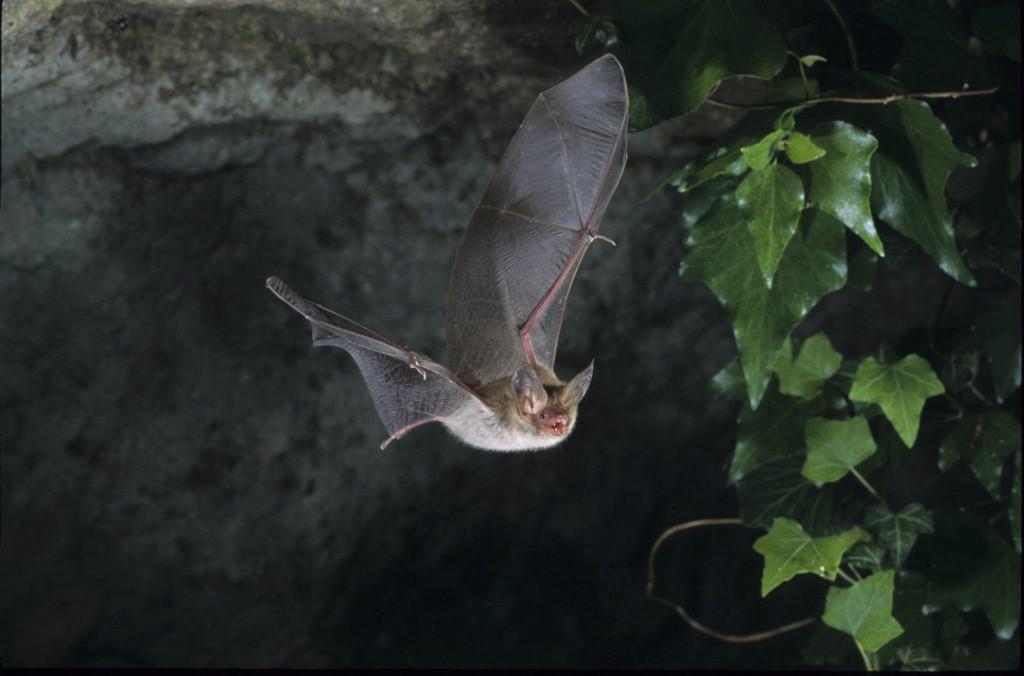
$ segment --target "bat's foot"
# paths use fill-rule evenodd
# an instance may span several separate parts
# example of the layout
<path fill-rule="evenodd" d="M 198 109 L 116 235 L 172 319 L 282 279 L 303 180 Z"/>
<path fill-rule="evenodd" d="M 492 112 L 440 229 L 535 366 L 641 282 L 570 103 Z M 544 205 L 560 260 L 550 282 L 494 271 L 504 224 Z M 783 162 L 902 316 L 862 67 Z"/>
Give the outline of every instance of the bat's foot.
<path fill-rule="evenodd" d="M 427 372 L 420 364 L 417 356 L 415 352 L 409 351 L 408 356 L 407 365 L 421 376 L 423 380 L 427 380 Z"/>

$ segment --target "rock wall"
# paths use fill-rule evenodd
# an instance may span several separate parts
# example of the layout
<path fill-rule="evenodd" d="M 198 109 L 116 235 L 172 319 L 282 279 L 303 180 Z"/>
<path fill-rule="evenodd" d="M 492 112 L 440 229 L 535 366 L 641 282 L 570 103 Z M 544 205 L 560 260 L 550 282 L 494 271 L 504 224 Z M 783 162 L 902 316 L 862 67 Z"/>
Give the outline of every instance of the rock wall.
<path fill-rule="evenodd" d="M 310 348 L 307 327 L 262 287 L 267 274 L 278 274 L 302 292 L 423 351 L 443 359 L 443 299 L 455 246 L 498 157 L 535 95 L 586 62 L 570 50 L 570 3 L 437 0 L 421 2 L 214 0 L 112 2 L 9 0 L 3 3 L 2 207 L 0 211 L 0 425 L 3 541 L 0 551 L 0 658 L 7 666 L 732 666 L 793 663 L 793 642 L 735 648 L 694 634 L 669 611 L 644 599 L 646 552 L 661 530 L 677 521 L 736 512 L 721 478 L 734 410 L 707 397 L 705 383 L 735 349 L 723 313 L 703 287 L 682 284 L 675 273 L 682 250 L 676 205 L 665 195 L 640 203 L 706 121 L 634 135 L 625 178 L 603 225 L 618 247 L 594 247 L 577 279 L 563 334 L 559 371 L 569 375 L 596 357 L 595 377 L 574 436 L 557 450 L 534 454 L 489 454 L 460 447 L 440 429 L 423 428 L 380 452 L 383 430 L 356 369 L 343 352 Z M 793 618 L 795 595 L 760 605 L 747 533 L 715 533 L 666 546 L 660 578 L 696 615 L 727 631 L 753 630 Z"/>

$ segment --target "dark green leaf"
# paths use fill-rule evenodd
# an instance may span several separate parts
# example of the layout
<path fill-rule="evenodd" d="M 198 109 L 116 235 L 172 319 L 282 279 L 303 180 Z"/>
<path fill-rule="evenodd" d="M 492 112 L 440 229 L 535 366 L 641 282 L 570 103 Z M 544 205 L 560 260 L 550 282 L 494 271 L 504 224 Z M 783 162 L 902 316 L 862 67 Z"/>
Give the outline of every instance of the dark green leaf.
<path fill-rule="evenodd" d="M 894 513 L 882 505 L 875 505 L 868 509 L 865 519 L 865 526 L 876 530 L 879 540 L 889 551 L 896 566 L 901 568 L 920 534 L 934 532 L 932 515 L 920 504 L 912 503 L 898 513 Z"/>
<path fill-rule="evenodd" d="M 963 610 L 983 610 L 996 635 L 1003 640 L 1009 640 L 1017 629 L 1020 618 L 1020 556 L 998 533 L 975 518 L 976 528 L 981 528 L 982 544 L 979 551 L 973 553 L 980 564 L 968 570 L 958 569 L 956 578 L 948 582 L 933 582 L 928 589 L 929 609 L 948 608 Z M 950 532 L 945 532 L 949 542 L 943 543 L 943 547 L 962 547 L 966 544 L 957 538 L 948 538 Z M 969 523 L 966 519 L 959 527 Z"/>
<path fill-rule="evenodd" d="M 778 393 L 773 383 L 767 391 L 760 405 L 756 410 L 752 409 L 744 391 L 745 403 L 738 420 L 737 442 L 729 469 L 729 483 L 735 483 L 743 479 L 745 475 L 771 460 L 792 455 L 801 455 L 804 448 L 803 431 L 806 419 L 811 409 L 808 404 Z"/>
<path fill-rule="evenodd" d="M 910 143 L 925 190 L 929 202 L 945 224 L 949 222 L 948 209 L 945 194 L 946 185 L 953 170 L 958 166 L 973 167 L 977 162 L 975 158 L 957 149 L 946 127 L 925 102 L 917 100 L 902 100 L 894 103 L 890 113 L 898 113 L 900 124 Z"/>
<path fill-rule="evenodd" d="M 698 107 L 716 84 L 726 78 L 744 74 L 768 80 L 782 70 L 786 57 L 785 44 L 777 29 L 762 17 L 751 0 L 695 0 L 685 3 L 637 3 L 630 0 L 613 3 L 613 13 L 619 21 L 623 60 L 631 79 L 654 103 L 662 118 L 674 117 L 691 111 Z"/>
<path fill-rule="evenodd" d="M 630 130 L 634 131 L 646 129 L 660 121 L 661 117 L 655 109 L 648 96 L 639 90 L 630 85 L 627 85 L 628 91 L 629 106 L 628 115 L 628 122 Z"/>
<path fill-rule="evenodd" d="M 712 159 L 701 162 L 692 162 L 686 166 L 687 172 L 677 184 L 678 192 L 685 193 L 719 176 L 740 176 L 748 170 L 747 162 L 738 148 L 721 149 Z"/>
<path fill-rule="evenodd" d="M 928 582 L 923 576 L 903 569 L 896 572 L 892 615 L 903 628 L 903 633 L 880 650 L 877 655 L 880 665 L 885 666 L 893 665 L 900 662 L 900 648 L 933 652 L 938 647 L 934 637 L 937 632 L 937 614 L 926 614 L 924 610 L 926 605 Z"/>
<path fill-rule="evenodd" d="M 827 624 L 854 637 L 858 644 L 867 651 L 874 652 L 902 633 L 903 629 L 892 615 L 894 576 L 892 571 L 885 571 L 868 577 L 846 589 L 834 587 L 830 588 L 826 599 L 826 608 L 822 619 Z"/>
<path fill-rule="evenodd" d="M 581 18 L 575 25 L 576 35 L 574 39 L 574 45 L 578 53 L 581 54 L 594 47 L 606 48 L 618 43 L 618 37 L 615 25 L 612 21 L 599 17 L 590 16 Z"/>
<path fill-rule="evenodd" d="M 844 517 L 842 496 L 833 485 L 818 490 L 800 474 L 804 458 L 798 454 L 779 458 L 763 464 L 737 483 L 741 519 L 750 526 L 768 528 L 774 518 L 781 516 L 798 520 L 807 532 L 815 536 L 831 534 L 849 528 L 849 520 Z"/>
<path fill-rule="evenodd" d="M 911 645 L 904 645 L 897 649 L 896 654 L 902 666 L 902 671 L 936 671 L 944 668 L 944 664 L 940 656 L 932 650 Z"/>
<path fill-rule="evenodd" d="M 871 357 L 865 359 L 858 368 L 850 394 L 851 399 L 879 404 L 905 444 L 911 448 L 916 439 L 920 421 L 920 415 L 926 399 L 944 392 L 943 386 L 926 361 L 918 355 L 911 354 L 896 364 L 881 364 Z"/>
<path fill-rule="evenodd" d="M 733 359 L 712 378 L 710 385 L 711 392 L 717 398 L 726 398 L 747 402 L 746 387 L 741 366 L 738 359 Z"/>
<path fill-rule="evenodd" d="M 1021 447 L 1020 422 L 1013 416 L 1005 412 L 998 411 L 982 414 L 978 419 L 978 425 L 982 428 L 979 443 L 975 445 L 969 457 L 969 462 L 974 473 L 992 496 L 997 499 L 1000 494 L 1000 481 L 1003 469 L 1009 456 Z"/>
<path fill-rule="evenodd" d="M 862 417 L 858 416 L 848 420 L 834 421 L 821 418 L 811 418 L 806 422 L 805 435 L 807 447 L 806 461 L 802 469 L 803 476 L 813 482 L 832 483 L 840 480 L 858 464 L 872 455 L 877 449 L 866 420 Z"/>
<path fill-rule="evenodd" d="M 775 154 L 775 146 L 784 133 L 782 130 L 777 129 L 766 135 L 754 144 L 743 146 L 740 150 L 745 160 L 751 169 L 757 170 L 761 170 L 768 166 Z"/>
<path fill-rule="evenodd" d="M 769 287 L 785 250 L 797 228 L 804 205 L 804 193 L 802 181 L 789 169 L 779 164 L 772 164 L 748 174 L 738 186 L 735 195 L 753 239 L 758 263 L 766 283 Z"/>
<path fill-rule="evenodd" d="M 871 158 L 878 146 L 877 140 L 870 134 L 845 122 L 837 121 L 820 126 L 812 136 L 813 142 L 823 150 L 826 155 L 810 166 L 812 179 L 809 198 L 817 207 L 836 218 L 858 236 L 879 255 L 885 254 L 871 215 Z"/>
<path fill-rule="evenodd" d="M 976 282 L 962 260 L 954 238 L 951 222 L 948 217 L 942 218 L 927 201 L 919 188 L 899 165 L 883 153 L 876 153 L 872 160 L 873 187 L 871 200 L 873 208 L 879 217 L 899 232 L 917 243 L 936 263 L 942 270 L 958 281 L 974 287 Z"/>
<path fill-rule="evenodd" d="M 873 542 L 869 543 L 861 542 L 854 546 L 846 555 L 844 561 L 849 565 L 859 569 L 871 571 L 873 573 L 882 571 L 885 560 L 886 549 L 881 545 Z"/>
<path fill-rule="evenodd" d="M 820 211 L 812 211 L 802 219 L 802 225 L 786 249 L 773 280 L 772 288 L 766 288 L 753 249 L 753 241 L 734 198 L 725 195 L 690 232 L 688 243 L 691 249 L 681 265 L 681 272 L 686 279 L 702 281 L 710 287 L 729 314 L 746 378 L 751 405 L 757 408 L 786 337 L 822 296 L 844 286 L 846 276 L 845 243 L 841 224 Z"/>
<path fill-rule="evenodd" d="M 1021 386 L 1022 370 L 1021 327 L 1020 308 L 1007 305 L 1000 305 L 982 315 L 973 329 L 984 349 L 991 368 L 996 396 L 1001 403 Z"/>
<path fill-rule="evenodd" d="M 804 164 L 812 162 L 821 158 L 826 154 L 826 150 L 817 145 L 807 136 L 799 132 L 792 132 L 787 139 L 785 143 L 785 150 L 787 159 L 794 164 Z"/>
<path fill-rule="evenodd" d="M 913 89 L 934 90 L 958 89 L 963 83 L 977 83 L 980 64 L 978 55 L 971 47 L 966 29 L 958 17 L 943 0 L 882 0 L 872 4 L 872 13 L 903 35 L 903 44 L 892 73 L 898 80 L 908 83 Z"/>
<path fill-rule="evenodd" d="M 979 357 L 978 352 L 957 352 L 951 355 L 943 362 L 940 377 L 948 392 L 958 393 L 962 391 L 975 380 L 978 370 Z"/>
<path fill-rule="evenodd" d="M 961 419 L 943 442 L 939 456 L 939 466 L 942 471 L 946 471 L 961 458 L 966 460 L 981 483 L 994 498 L 1000 498 L 1000 481 L 1007 459 L 1021 445 L 1020 424 L 1012 415 L 1001 411 L 991 411 L 978 415 L 968 415 Z"/>
<path fill-rule="evenodd" d="M 820 394 L 823 383 L 836 373 L 842 363 L 842 356 L 833 349 L 825 333 L 818 333 L 806 340 L 803 344 L 796 358 L 792 358 L 791 348 L 787 344 L 781 352 L 774 369 L 780 380 L 780 393 L 806 399 L 810 399 Z"/>
<path fill-rule="evenodd" d="M 836 535 L 812 539 L 797 522 L 784 518 L 775 518 L 770 531 L 755 542 L 752 548 L 765 557 L 761 589 L 762 598 L 783 583 L 802 573 L 812 573 L 829 580 L 835 580 L 840 562 L 844 553 L 857 542 L 870 539 L 866 532 L 856 527 Z"/>
<path fill-rule="evenodd" d="M 1021 62 L 1021 9 L 1019 0 L 1000 2 L 981 6 L 976 9 L 971 18 L 972 31 L 981 41 L 986 50 L 1005 56 L 1018 62 Z"/>

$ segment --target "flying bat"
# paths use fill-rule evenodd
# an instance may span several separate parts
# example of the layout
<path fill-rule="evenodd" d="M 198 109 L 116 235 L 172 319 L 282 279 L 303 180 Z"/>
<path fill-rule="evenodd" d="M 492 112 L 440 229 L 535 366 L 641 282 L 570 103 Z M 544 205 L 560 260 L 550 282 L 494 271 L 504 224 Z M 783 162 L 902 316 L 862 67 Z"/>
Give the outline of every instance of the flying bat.
<path fill-rule="evenodd" d="M 592 380 L 593 363 L 566 383 L 555 374 L 554 363 L 566 301 L 575 276 L 588 247 L 599 238 L 598 226 L 625 167 L 628 97 L 622 66 L 613 55 L 605 55 L 537 97 L 500 161 L 462 239 L 454 261 L 447 298 L 447 336 L 450 362 L 447 367 L 315 302 L 302 298 L 276 276 L 266 280 L 267 288 L 311 323 L 314 346 L 335 346 L 347 351 L 359 367 L 376 409 L 389 435 L 380 448 L 422 424 L 439 422 L 464 443 L 484 450 L 517 451 L 549 448 L 566 439 L 575 426 L 578 407 Z"/>

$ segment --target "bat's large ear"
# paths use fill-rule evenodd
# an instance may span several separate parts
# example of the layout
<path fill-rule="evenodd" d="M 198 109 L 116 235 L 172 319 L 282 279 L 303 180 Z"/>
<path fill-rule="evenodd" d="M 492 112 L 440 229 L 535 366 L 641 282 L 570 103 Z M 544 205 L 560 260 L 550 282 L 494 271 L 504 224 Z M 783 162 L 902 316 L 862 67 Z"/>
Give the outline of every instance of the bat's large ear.
<path fill-rule="evenodd" d="M 513 374 L 511 383 L 520 411 L 525 414 L 530 415 L 538 413 L 547 405 L 547 394 L 543 386 L 540 382 L 533 368 L 528 364 L 521 364 Z"/>
<path fill-rule="evenodd" d="M 593 372 L 594 362 L 592 361 L 589 366 L 578 374 L 567 384 L 563 390 L 562 398 L 565 404 L 570 407 L 578 405 L 586 393 L 591 383 Z"/>

